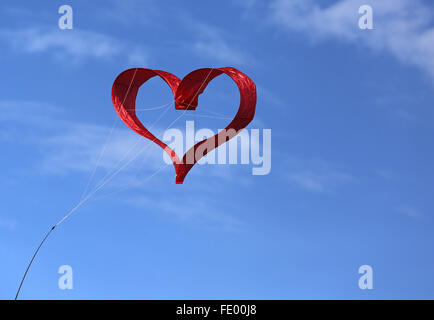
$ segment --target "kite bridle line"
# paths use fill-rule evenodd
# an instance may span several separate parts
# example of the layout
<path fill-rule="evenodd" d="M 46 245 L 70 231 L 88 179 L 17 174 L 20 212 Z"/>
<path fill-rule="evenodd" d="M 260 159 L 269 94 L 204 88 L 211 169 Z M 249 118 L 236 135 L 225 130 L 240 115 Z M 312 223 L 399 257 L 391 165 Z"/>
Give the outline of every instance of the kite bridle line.
<path fill-rule="evenodd" d="M 146 108 L 136 108 L 132 109 L 128 108 L 125 108 L 125 110 L 129 110 L 142 111 L 149 111 L 161 109 L 172 104 L 174 102 L 172 101 L 169 102 L 165 104 L 152 107 Z"/>
<path fill-rule="evenodd" d="M 101 183 L 96 189 L 86 196 L 86 198 L 81 201 L 63 218 L 54 226 L 56 227 L 59 225 L 65 220 L 77 209 L 83 204 L 94 194 L 98 191 L 113 178 L 133 161 L 151 145 L 151 142 L 155 142 L 164 132 L 164 131 L 168 129 L 185 114 L 188 109 L 185 109 L 180 116 L 179 116 L 169 124 L 165 130 L 159 135 L 152 140 L 137 153 L 127 162 L 117 170 L 103 182 L 104 178 L 100 181 Z M 188 105 L 192 103 L 200 91 L 202 87 L 209 77 L 211 73 L 215 68 L 211 68 L 208 74 L 198 89 Z"/>
<path fill-rule="evenodd" d="M 102 181 L 100 185 L 89 194 L 72 209 L 71 209 L 69 213 L 62 218 L 54 227 L 56 227 L 62 223 L 65 220 L 77 209 L 105 185 L 115 177 L 119 173 L 133 161 L 151 145 L 151 142 L 154 142 L 162 135 L 160 134 L 152 140 L 127 162 L 112 174 L 104 181 Z M 198 93 L 201 89 L 204 83 L 206 82 L 214 68 L 209 68 L 211 69 L 207 76 L 202 83 L 193 97 L 189 104 L 190 105 L 196 97 Z M 168 129 L 186 113 L 189 109 L 185 109 L 180 116 L 171 122 L 163 132 Z"/>
<path fill-rule="evenodd" d="M 97 184 L 97 185 L 103 181 L 109 176 L 113 173 L 113 172 L 128 156 L 141 141 L 143 141 L 139 136 L 136 142 L 109 171 L 107 173 Z M 169 109 L 174 103 L 173 101 L 169 102 L 169 103 L 158 106 L 154 108 L 142 109 L 143 110 L 153 110 L 162 109 L 162 108 L 167 106 L 166 110 L 160 114 L 160 116 L 151 124 L 150 129 L 152 129 L 157 122 L 166 114 Z"/>
<path fill-rule="evenodd" d="M 115 127 L 116 127 L 119 117 L 115 117 L 115 119 L 111 128 L 110 132 L 100 153 L 98 159 L 94 168 L 89 178 L 80 200 L 83 200 L 84 197 L 93 178 L 94 174 L 95 174 L 106 148 L 111 137 Z M 131 80 L 125 97 L 123 101 L 123 103 L 124 103 L 126 99 L 131 88 L 132 83 L 135 77 L 137 71 L 137 67 L 134 72 L 133 76 Z"/>
<path fill-rule="evenodd" d="M 132 185 L 124 187 L 118 190 L 104 194 L 96 198 L 93 199 L 95 200 L 99 200 L 113 195 L 131 188 L 142 184 L 149 179 L 145 178 L 145 180 L 140 182 L 134 183 Z M 195 112 L 195 116 L 200 117 L 204 117 L 216 119 L 227 119 L 231 120 L 232 118 L 227 117 L 221 114 L 219 114 L 221 116 L 205 115 L 196 115 L 196 113 Z M 172 163 L 170 163 L 166 165 L 157 170 L 156 172 L 152 174 L 152 176 L 154 175 L 171 164 Z M 141 168 L 146 158 L 143 158 L 142 164 L 139 167 L 139 171 Z M 101 181 L 105 179 L 109 174 L 106 174 L 106 175 Z M 218 113 L 208 111 L 206 111 L 211 113 L 218 114 Z M 162 135 L 160 134 L 156 136 L 159 138 Z M 163 114 L 167 112 L 168 108 L 167 110 L 163 112 Z M 111 169 L 110 173 L 114 171 L 112 170 Z M 151 109 L 147 109 L 145 110 L 149 110 Z M 143 151 L 140 152 L 144 152 L 144 149 Z M 118 161 L 121 162 L 123 161 Z"/>
<path fill-rule="evenodd" d="M 112 174 L 117 167 L 122 163 L 135 148 L 141 141 L 144 141 L 139 137 L 136 142 L 123 156 L 107 173 L 96 185 L 98 186 L 101 183 Z M 173 103 L 172 101 L 169 106 L 167 108 L 154 122 L 150 127 L 151 128 L 157 123 L 168 110 Z M 146 150 L 142 150 L 141 152 L 145 151 Z M 138 155 L 139 154 L 135 155 L 138 156 Z"/>
<path fill-rule="evenodd" d="M 28 265 L 22 278 L 14 299 L 17 300 L 22 286 L 24 281 L 33 262 L 42 246 L 45 242 L 54 229 L 62 223 L 78 209 L 82 205 L 87 201 L 98 191 L 114 177 L 134 160 L 139 155 L 144 151 L 150 146 L 151 142 L 156 142 L 157 137 L 149 142 L 147 146 L 146 146 L 129 161 L 121 167 L 110 176 L 91 192 L 74 207 L 58 222 L 53 226 L 51 228 L 44 237 L 35 251 Z M 210 75 L 215 68 L 211 68 L 208 74 L 200 86 L 188 105 L 192 103 L 202 88 L 204 84 L 208 79 Z M 187 107 L 175 120 L 170 123 L 166 130 L 168 129 L 178 120 L 185 114 L 188 109 Z M 129 93 L 130 88 L 137 70 L 136 68 L 123 102 L 124 103 Z M 149 178 L 150 178 L 162 169 L 167 166 L 167 165 L 154 172 Z M 105 149 L 104 146 L 102 153 Z M 92 178 L 94 171 L 91 176 Z"/>
<path fill-rule="evenodd" d="M 109 197 L 113 195 L 137 186 L 141 185 L 146 182 L 151 178 L 164 169 L 169 166 L 173 164 L 169 163 L 162 166 L 149 176 L 147 177 L 143 180 L 135 183 L 131 183 L 131 184 L 122 188 L 121 189 L 106 193 L 107 194 L 103 194 L 100 196 L 94 197 L 93 200 L 100 200 Z"/>

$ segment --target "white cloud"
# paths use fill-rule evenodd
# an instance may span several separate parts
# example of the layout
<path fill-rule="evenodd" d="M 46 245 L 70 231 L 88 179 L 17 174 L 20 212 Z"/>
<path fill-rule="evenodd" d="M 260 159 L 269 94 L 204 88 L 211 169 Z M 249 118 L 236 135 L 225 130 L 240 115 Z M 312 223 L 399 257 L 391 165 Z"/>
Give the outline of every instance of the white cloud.
<path fill-rule="evenodd" d="M 6 29 L 0 30 L 0 41 L 18 51 L 22 51 L 28 53 L 49 52 L 57 57 L 64 57 L 77 60 L 88 58 L 111 60 L 115 58 L 122 57 L 126 59 L 131 64 L 145 64 L 148 59 L 148 56 L 144 48 L 130 44 L 126 42 L 101 33 L 76 29 L 70 30 L 64 30 L 49 28 L 30 28 L 26 29 Z"/>
<path fill-rule="evenodd" d="M 307 34 L 311 39 L 319 41 L 331 38 L 363 45 L 375 51 L 386 51 L 405 64 L 416 66 L 425 71 L 434 79 L 434 42 L 433 9 L 419 0 L 384 0 L 371 3 L 373 8 L 374 30 L 359 30 L 358 25 L 358 9 L 361 5 L 365 5 L 367 1 L 359 0 L 340 0 L 326 7 L 318 4 L 311 0 L 274 0 L 270 7 L 272 23 L 290 31 L 298 31 Z"/>

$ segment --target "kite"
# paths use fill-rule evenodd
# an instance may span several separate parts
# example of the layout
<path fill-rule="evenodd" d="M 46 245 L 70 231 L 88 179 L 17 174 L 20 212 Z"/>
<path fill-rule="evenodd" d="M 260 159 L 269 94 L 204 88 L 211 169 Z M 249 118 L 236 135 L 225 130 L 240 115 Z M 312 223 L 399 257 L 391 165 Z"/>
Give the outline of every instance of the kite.
<path fill-rule="evenodd" d="M 254 83 L 247 75 L 232 67 L 206 68 L 196 70 L 190 73 L 181 80 L 173 74 L 164 71 L 139 68 L 129 69 L 123 72 L 116 78 L 112 88 L 112 101 L 118 115 L 127 126 L 135 132 L 157 144 L 167 152 L 172 160 L 175 168 L 177 184 L 182 184 L 186 176 L 197 161 L 211 151 L 235 136 L 252 121 L 255 113 L 256 99 L 256 87 Z M 170 86 L 174 96 L 176 110 L 195 110 L 198 105 L 198 97 L 204 90 L 210 81 L 221 74 L 226 74 L 237 84 L 240 94 L 240 104 L 236 115 L 226 128 L 214 136 L 199 142 L 188 150 L 181 160 L 174 151 L 145 128 L 136 115 L 135 102 L 139 87 L 152 77 L 159 76 Z M 48 231 L 33 254 L 21 279 L 15 298 L 17 300 L 24 281 L 33 262 L 42 246 L 54 229 L 66 220 L 74 212 L 116 175 L 121 170 L 118 170 L 103 180 L 96 188 L 80 201 L 60 220 Z"/>
<path fill-rule="evenodd" d="M 256 104 L 256 87 L 254 83 L 247 75 L 232 67 L 225 67 L 221 68 L 204 68 L 193 71 L 180 80 L 177 76 L 165 71 L 140 68 L 134 68 L 124 71 L 115 79 L 112 89 L 112 102 L 117 113 L 123 122 L 132 130 L 155 143 L 167 152 L 173 163 L 175 170 L 177 184 L 182 184 L 186 176 L 197 161 L 211 151 L 235 136 L 253 120 Z M 173 150 L 149 131 L 136 116 L 135 102 L 139 88 L 148 80 L 153 77 L 158 76 L 168 84 L 174 96 L 176 110 L 196 110 L 199 96 L 207 86 L 210 81 L 222 74 L 226 74 L 237 84 L 240 94 L 240 105 L 234 118 L 224 129 L 214 136 L 199 142 L 188 150 L 184 155 L 181 160 Z"/>

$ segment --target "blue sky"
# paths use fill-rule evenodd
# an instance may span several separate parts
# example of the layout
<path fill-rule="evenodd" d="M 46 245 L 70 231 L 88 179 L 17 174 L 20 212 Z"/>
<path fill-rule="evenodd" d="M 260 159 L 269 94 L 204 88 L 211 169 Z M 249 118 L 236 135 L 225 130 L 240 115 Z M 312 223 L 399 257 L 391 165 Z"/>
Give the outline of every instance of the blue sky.
<path fill-rule="evenodd" d="M 272 169 L 268 176 L 252 176 L 252 165 L 195 165 L 182 185 L 175 185 L 172 165 L 142 183 L 163 164 L 161 148 L 151 146 L 52 233 L 31 269 L 20 295 L 24 299 L 365 299 L 434 298 L 433 173 L 434 154 L 431 147 L 433 134 L 434 44 L 433 8 L 429 1 L 414 0 L 252 1 L 223 2 L 182 1 L 77 1 L 2 1 L 0 8 L 0 38 L 2 75 L 0 105 L 0 167 L 0 298 L 12 299 L 27 263 L 42 236 L 80 200 L 108 135 L 110 140 L 87 191 L 91 191 L 137 142 L 138 151 L 147 143 L 118 120 L 111 102 L 111 87 L 116 76 L 127 68 L 140 67 L 165 70 L 182 77 L 196 68 L 234 66 L 250 76 L 258 87 L 258 99 L 255 119 L 248 128 L 272 129 Z M 201 97 L 197 115 L 209 110 L 232 117 L 239 101 L 236 86 L 223 75 L 213 81 Z M 173 98 L 168 88 L 159 79 L 152 79 L 141 88 L 136 104 L 145 108 L 169 103 Z M 195 120 L 198 128 L 222 128 L 227 120 L 196 117 L 188 112 L 175 126 L 183 129 L 186 120 Z M 374 8 L 374 30 L 358 29 L 358 6 L 368 3 Z M 74 290 L 59 290 L 57 268 L 67 263 L 74 271 Z M 74 9 L 74 30 L 58 29 L 58 8 L 67 3 Z M 374 269 L 374 290 L 358 289 L 358 267 L 368 264 Z M 158 133 L 180 114 L 171 109 L 154 127 Z M 146 125 L 154 122 L 163 110 L 140 112 L 139 117 Z"/>

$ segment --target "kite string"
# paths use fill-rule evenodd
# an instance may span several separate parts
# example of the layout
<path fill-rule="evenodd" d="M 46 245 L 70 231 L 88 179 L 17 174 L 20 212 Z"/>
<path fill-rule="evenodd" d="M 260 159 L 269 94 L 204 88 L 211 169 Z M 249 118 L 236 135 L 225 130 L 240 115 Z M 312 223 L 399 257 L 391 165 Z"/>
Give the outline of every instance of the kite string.
<path fill-rule="evenodd" d="M 150 146 L 149 142 L 144 148 L 137 153 L 125 163 L 113 173 L 110 175 L 111 172 L 109 172 L 109 176 L 107 175 L 102 179 L 101 179 L 99 183 L 101 183 L 99 186 L 97 182 L 98 187 L 92 191 L 74 207 L 53 227 L 57 227 L 59 225 L 70 216 L 71 216 L 74 211 L 76 210 L 89 199 L 94 194 L 98 191 L 113 178 L 121 171 L 133 161 L 144 151 Z M 183 115 L 181 115 L 170 124 L 169 127 L 182 116 Z M 131 152 L 138 143 L 138 142 L 142 140 L 139 140 L 128 153 Z M 123 157 L 122 161 L 125 157 Z M 155 140 L 151 141 L 152 142 Z"/>
<path fill-rule="evenodd" d="M 106 184 L 115 176 L 127 166 L 139 155 L 144 151 L 150 146 L 151 142 L 154 142 L 157 138 L 158 137 L 154 137 L 156 138 L 149 142 L 147 146 L 146 146 L 131 159 L 122 166 L 109 177 L 104 181 L 89 194 L 86 198 L 81 201 L 54 226 L 56 227 L 59 225 L 69 217 L 77 209 L 83 204 L 94 194 L 99 190 Z M 197 95 L 200 91 L 204 83 L 206 82 L 214 68 L 211 68 L 210 71 L 201 85 L 198 89 L 193 97 L 190 102 L 189 105 L 193 102 Z M 181 115 L 177 117 L 174 121 L 172 121 L 166 129 L 166 130 L 171 127 L 174 123 L 184 115 L 188 109 L 185 109 Z"/>
<path fill-rule="evenodd" d="M 110 139 L 113 133 L 114 129 L 117 124 L 119 117 L 115 117 L 115 119 L 111 128 L 110 132 L 100 153 L 95 166 L 88 180 L 84 190 L 81 196 L 80 200 L 82 200 L 85 195 L 92 180 L 95 174 L 104 153 Z M 130 82 L 125 96 L 122 103 L 123 105 L 128 95 L 137 72 L 137 68 L 135 68 L 134 73 Z"/>
<path fill-rule="evenodd" d="M 226 119 L 231 120 L 234 118 L 226 117 L 218 116 L 208 115 L 194 114 L 195 117 L 202 117 L 216 119 Z"/>
<path fill-rule="evenodd" d="M 99 182 L 95 185 L 99 185 L 102 182 L 109 176 L 113 173 L 116 168 L 122 163 L 135 148 L 139 143 L 143 141 L 140 137 L 138 137 L 136 142 L 123 156 L 107 173 L 103 178 L 99 180 Z M 153 127 L 164 115 L 169 109 L 173 102 L 170 103 L 170 104 L 162 114 L 151 124 L 150 128 L 154 128 Z"/>
<path fill-rule="evenodd" d="M 104 154 L 109 141 L 110 140 L 115 127 L 116 127 L 118 121 L 118 117 L 116 117 L 111 128 L 110 132 L 105 141 L 105 143 L 98 157 L 97 161 L 91 174 L 88 179 L 87 183 L 83 192 L 80 198 L 80 200 L 82 200 L 86 193 L 91 183 Z"/>
<path fill-rule="evenodd" d="M 55 224 L 49 231 L 45 236 L 37 248 L 32 257 L 30 261 L 20 282 L 20 284 L 15 296 L 15 300 L 17 300 L 19 294 L 24 281 L 29 270 L 36 256 L 43 244 L 51 233 L 56 227 L 59 224 Z M 81 197 L 81 201 L 83 200 L 84 194 L 85 194 L 92 179 L 96 171 L 98 166 L 106 147 L 109 140 L 114 130 L 118 118 L 116 118 L 113 124 L 109 135 L 107 139 L 106 140 L 105 144 L 101 151 L 94 169 L 89 178 L 83 193 Z M 124 99 L 124 103 L 128 94 L 135 76 L 137 71 L 137 68 L 136 68 L 132 78 L 129 85 L 126 95 Z"/>
<path fill-rule="evenodd" d="M 98 191 L 115 176 L 132 161 L 142 152 L 147 148 L 143 148 L 132 160 L 128 161 L 125 165 L 120 168 L 111 176 L 87 196 L 83 199 L 74 207 L 58 222 L 53 226 L 45 236 L 34 253 L 30 261 L 22 278 L 18 289 L 15 298 L 16 301 L 17 299 L 24 281 L 31 266 L 37 254 L 44 243 L 53 230 L 69 217 L 76 210 L 90 198 L 94 194 Z M 189 106 L 198 94 L 204 83 L 206 82 L 214 68 L 210 68 L 210 71 L 190 102 Z M 183 113 L 173 121 L 169 124 L 168 128 L 173 125 L 176 121 L 182 117 L 188 109 L 185 109 Z M 156 140 L 154 139 L 151 141 L 153 142 Z M 132 78 L 131 82 L 134 80 Z"/>
<path fill-rule="evenodd" d="M 134 183 L 130 186 L 124 187 L 118 190 L 105 194 L 100 197 L 98 197 L 98 199 L 105 198 L 116 193 L 118 193 L 135 186 L 139 185 L 143 183 L 143 180 L 142 182 Z M 233 118 L 225 117 L 218 117 L 207 115 L 196 115 L 199 117 L 205 117 L 219 119 L 227 119 L 231 120 Z M 173 163 L 169 163 L 158 170 L 157 172 L 161 170 L 171 164 Z M 143 165 L 145 158 L 144 158 L 142 163 L 139 168 L 141 168 Z M 163 133 L 160 133 L 161 134 L 157 135 L 158 139 Z M 163 113 L 167 112 L 168 109 L 165 109 L 167 110 Z M 144 150 L 140 152 L 140 153 L 144 152 Z M 147 179 L 148 178 L 145 178 L 145 182 Z M 155 175 L 155 172 L 154 174 L 151 175 Z M 217 114 L 219 113 L 214 113 Z"/>
<path fill-rule="evenodd" d="M 29 270 L 31 265 L 33 262 L 36 256 L 43 244 L 54 229 L 55 227 L 54 225 L 45 236 L 37 248 L 32 257 L 29 264 L 28 265 L 22 278 L 18 289 L 16 293 L 14 301 L 15 300 L 17 300 L 18 296 L 24 281 Z"/>
<path fill-rule="evenodd" d="M 89 178 L 85 188 L 80 199 L 81 201 L 84 197 L 98 168 L 106 149 L 109 142 L 119 119 L 119 117 L 115 117 L 115 119 L 110 131 L 110 132 L 100 153 L 98 159 L 94 168 Z M 173 103 L 173 101 L 155 107 L 147 108 L 135 109 L 137 110 L 144 111 L 161 109 L 168 106 L 164 112 L 153 123 L 150 128 L 152 128 L 162 117 L 167 112 L 169 108 Z M 140 141 L 139 137 L 138 140 L 131 148 L 116 164 L 109 172 L 109 173 L 113 171 L 126 157 L 136 146 Z M 131 88 L 132 83 L 135 77 L 138 68 L 136 68 L 131 81 L 128 88 L 124 99 L 122 103 L 123 105 L 125 101 Z M 108 176 L 106 175 L 103 179 Z"/>
<path fill-rule="evenodd" d="M 107 174 L 97 183 L 97 185 L 106 179 L 118 166 L 134 149 L 138 145 L 141 140 L 139 137 L 138 141 L 133 145 Z M 99 157 L 97 164 L 94 169 L 90 177 L 84 192 L 83 193 L 81 199 L 82 200 L 86 192 L 95 173 L 104 152 L 110 139 L 112 132 L 111 132 Z M 173 102 L 162 105 L 156 108 L 160 109 L 163 107 L 168 106 L 164 112 L 159 116 L 149 128 L 152 129 L 157 122 L 166 114 Z M 233 118 L 222 116 L 216 117 L 218 116 L 204 115 L 198 115 L 195 113 L 194 115 L 198 117 L 203 117 L 217 119 L 226 119 L 230 120 Z M 204 111 L 212 113 L 211 111 L 206 110 Z M 142 109 L 145 110 L 154 110 L 152 109 Z M 116 123 L 117 122 L 118 118 L 116 118 Z M 113 131 L 114 126 L 111 130 Z M 217 114 L 219 113 L 214 113 Z M 221 115 L 223 114 L 218 114 Z"/>
<path fill-rule="evenodd" d="M 108 197 L 126 190 L 141 185 L 147 181 L 161 171 L 173 163 L 170 163 L 162 166 L 157 170 L 149 176 L 144 179 L 144 180 L 137 182 L 133 183 L 129 185 L 119 189 L 102 195 L 96 198 L 94 198 L 94 200 L 98 200 L 103 199 Z"/>
<path fill-rule="evenodd" d="M 90 177 L 86 187 L 82 195 L 80 200 L 82 200 L 85 195 L 87 191 L 91 181 L 99 165 L 99 163 L 110 139 L 115 125 L 120 117 L 116 117 L 115 122 L 110 133 L 109 137 L 108 137 L 94 169 Z M 151 124 L 150 129 L 159 121 L 168 110 L 173 103 L 173 101 L 151 108 L 135 109 L 138 110 L 154 110 L 161 109 L 167 106 L 166 110 Z M 104 180 L 129 154 L 139 143 L 142 139 L 138 138 L 137 141 L 129 150 L 115 165 L 100 181 L 100 182 Z M 136 68 L 131 81 L 124 98 L 122 104 L 123 105 L 127 97 L 131 87 L 132 82 L 135 77 L 138 68 Z M 98 181 L 97 185 L 100 183 Z"/>
<path fill-rule="evenodd" d="M 125 110 L 129 110 L 142 111 L 149 111 L 161 109 L 167 106 L 172 104 L 173 102 L 174 101 L 169 101 L 171 102 L 165 103 L 165 104 L 153 107 L 145 108 L 137 108 L 131 109 L 129 108 L 125 108 Z"/>

